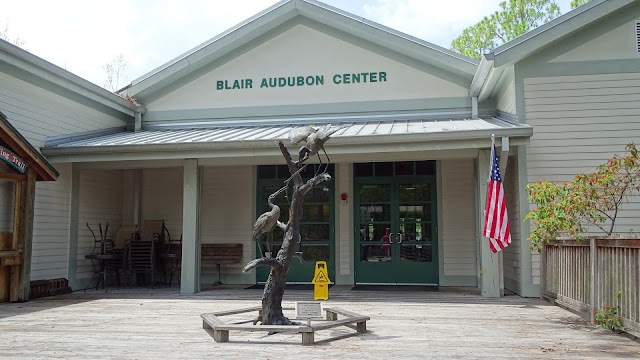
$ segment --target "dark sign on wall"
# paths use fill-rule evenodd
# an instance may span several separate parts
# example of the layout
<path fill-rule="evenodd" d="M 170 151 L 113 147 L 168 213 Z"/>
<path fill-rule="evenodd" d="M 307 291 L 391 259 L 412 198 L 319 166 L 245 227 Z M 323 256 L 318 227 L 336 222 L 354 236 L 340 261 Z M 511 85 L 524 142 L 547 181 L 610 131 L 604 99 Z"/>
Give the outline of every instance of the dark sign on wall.
<path fill-rule="evenodd" d="M 7 162 L 9 164 L 22 174 L 25 172 L 27 165 L 24 161 L 12 152 L 4 147 L 0 146 L 0 160 Z"/>
<path fill-rule="evenodd" d="M 325 75 L 309 75 L 307 76 L 271 77 L 265 77 L 260 80 L 256 79 L 246 79 L 220 80 L 216 81 L 216 90 L 232 90 L 262 88 L 290 87 L 311 86 L 321 86 L 325 85 Z M 340 73 L 329 76 L 330 82 L 336 85 L 343 85 L 367 83 L 372 83 L 387 82 L 387 72 L 360 72 L 356 73 Z"/>

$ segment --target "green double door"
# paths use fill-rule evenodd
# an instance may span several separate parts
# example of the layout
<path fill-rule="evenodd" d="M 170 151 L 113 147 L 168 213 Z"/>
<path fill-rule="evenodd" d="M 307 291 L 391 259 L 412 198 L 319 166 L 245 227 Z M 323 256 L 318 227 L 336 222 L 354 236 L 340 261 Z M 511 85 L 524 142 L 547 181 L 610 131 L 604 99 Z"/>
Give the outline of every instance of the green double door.
<path fill-rule="evenodd" d="M 356 283 L 403 284 L 438 284 L 438 272 L 436 190 L 434 176 L 413 176 L 411 177 L 369 178 L 356 179 L 355 184 L 355 221 L 356 225 L 355 244 Z"/>
<path fill-rule="evenodd" d="M 304 253 L 304 263 L 295 259 L 291 261 L 287 279 L 287 283 L 312 283 L 315 269 L 315 262 L 321 260 L 327 262 L 329 276 L 331 281 L 335 280 L 334 265 L 334 225 L 334 215 L 333 184 L 331 183 L 326 186 L 313 188 L 305 197 L 303 212 L 300 228 L 301 237 L 300 242 L 295 244 L 295 251 Z M 275 257 L 280 249 L 284 233 L 280 228 L 275 227 L 273 231 L 261 237 L 257 244 L 257 257 Z M 258 215 L 270 210 L 266 200 L 269 195 L 277 191 L 283 184 L 283 180 L 269 181 L 262 180 L 258 185 Z M 281 213 L 280 221 L 287 223 L 289 216 L 289 204 L 284 196 L 279 196 L 275 202 L 280 208 Z M 257 283 L 266 282 L 270 271 L 270 267 L 257 267 Z"/>

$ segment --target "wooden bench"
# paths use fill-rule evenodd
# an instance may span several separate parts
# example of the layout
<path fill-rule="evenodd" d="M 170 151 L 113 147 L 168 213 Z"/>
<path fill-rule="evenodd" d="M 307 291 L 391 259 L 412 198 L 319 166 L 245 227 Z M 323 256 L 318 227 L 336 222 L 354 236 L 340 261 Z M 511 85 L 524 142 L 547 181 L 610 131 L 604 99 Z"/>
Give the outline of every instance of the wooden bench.
<path fill-rule="evenodd" d="M 370 317 L 358 314 L 335 307 L 329 308 L 324 308 L 326 315 L 326 320 L 316 324 L 298 325 L 246 325 L 242 323 L 227 323 L 220 319 L 220 317 L 239 314 L 248 313 L 261 310 L 261 306 L 235 310 L 201 314 L 203 322 L 203 329 L 207 330 L 214 339 L 215 342 L 229 342 L 229 331 L 261 331 L 287 333 L 302 333 L 302 345 L 313 345 L 315 342 L 315 331 L 330 329 L 341 326 L 346 326 L 355 330 L 359 333 L 366 333 L 366 321 L 370 320 Z M 294 310 L 294 308 L 283 306 L 281 310 Z M 345 317 L 339 320 L 338 315 Z"/>
<path fill-rule="evenodd" d="M 241 262 L 243 253 L 243 244 L 201 244 L 201 266 L 210 265 L 216 265 L 217 269 L 217 282 L 213 285 L 221 285 L 220 276 L 221 271 L 220 270 L 222 264 L 238 264 Z"/>

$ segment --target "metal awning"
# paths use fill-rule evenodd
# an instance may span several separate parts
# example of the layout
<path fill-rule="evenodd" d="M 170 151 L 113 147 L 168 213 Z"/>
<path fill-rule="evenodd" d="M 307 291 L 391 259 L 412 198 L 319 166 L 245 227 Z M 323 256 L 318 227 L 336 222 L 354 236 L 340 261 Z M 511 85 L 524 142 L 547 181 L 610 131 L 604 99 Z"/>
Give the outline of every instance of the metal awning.
<path fill-rule="evenodd" d="M 277 150 L 273 143 L 279 140 L 286 141 L 289 130 L 302 126 L 309 126 L 310 122 L 302 123 L 298 122 L 283 124 L 284 118 L 280 123 L 243 125 L 241 121 L 225 125 L 220 122 L 186 128 L 187 124 L 179 125 L 184 128 L 176 128 L 177 124 L 147 126 L 144 131 L 134 132 L 122 131 L 115 133 L 79 139 L 75 137 L 53 139 L 45 144 L 42 151 L 46 156 L 61 161 L 61 157 L 67 157 L 66 161 L 106 161 L 108 154 L 121 160 L 162 159 L 191 158 L 195 157 L 258 156 Z M 455 148 L 479 147 L 478 143 L 464 145 L 464 142 L 481 140 L 484 145 L 492 136 L 528 139 L 533 133 L 532 126 L 519 124 L 495 117 L 472 119 L 435 119 L 427 120 L 411 118 L 400 120 L 388 120 L 386 116 L 381 119 L 336 123 L 345 127 L 332 136 L 330 143 L 334 153 L 340 153 L 340 149 L 359 147 L 366 152 L 389 151 L 388 147 L 395 145 L 398 152 L 410 144 L 416 149 L 420 149 L 419 143 L 425 151 L 442 142 L 460 142 Z M 317 121 L 312 124 L 317 127 L 331 122 L 323 122 Z M 150 153 L 156 153 L 157 156 L 150 157 Z M 119 154 L 129 156 L 115 156 Z M 373 144 L 376 148 L 370 149 Z"/>

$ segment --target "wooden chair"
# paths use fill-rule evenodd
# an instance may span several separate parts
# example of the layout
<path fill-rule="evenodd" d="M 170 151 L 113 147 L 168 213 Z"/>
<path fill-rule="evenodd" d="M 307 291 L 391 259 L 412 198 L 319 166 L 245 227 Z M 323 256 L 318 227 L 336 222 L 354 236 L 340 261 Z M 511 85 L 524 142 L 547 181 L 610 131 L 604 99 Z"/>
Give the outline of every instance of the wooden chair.
<path fill-rule="evenodd" d="M 153 288 L 155 284 L 155 275 L 157 264 L 157 248 L 163 243 L 164 224 L 164 220 L 145 220 L 141 232 L 135 239 L 131 241 L 129 248 L 129 267 L 131 274 L 135 276 L 138 284 L 145 284 L 145 277 L 148 272 L 151 278 L 151 287 Z"/>
<path fill-rule="evenodd" d="M 165 247 L 164 245 L 164 251 L 160 255 L 163 267 L 165 285 L 171 286 L 174 273 L 181 271 L 182 240 L 182 234 L 179 240 L 173 240 L 167 228 L 163 227 Z M 170 274 L 168 284 L 167 281 L 167 271 Z M 180 285 L 180 278 L 178 275 L 177 280 Z"/>
<path fill-rule="evenodd" d="M 111 271 L 119 272 L 123 274 L 122 278 L 126 280 L 130 280 L 129 267 L 129 249 L 131 241 L 136 239 L 137 229 L 136 225 L 130 224 L 123 224 L 118 229 L 113 240 L 113 247 L 111 251 L 116 257 L 108 265 Z M 130 281 L 126 281 L 127 285 Z"/>
<path fill-rule="evenodd" d="M 151 284 L 153 288 L 155 277 L 154 279 L 155 259 L 155 246 L 156 242 L 152 241 L 144 241 L 137 239 L 130 243 L 128 253 L 128 260 L 129 266 L 128 266 L 130 274 L 136 278 L 136 283 L 139 285 L 143 285 L 146 283 L 145 278 L 146 273 L 151 273 Z"/>

